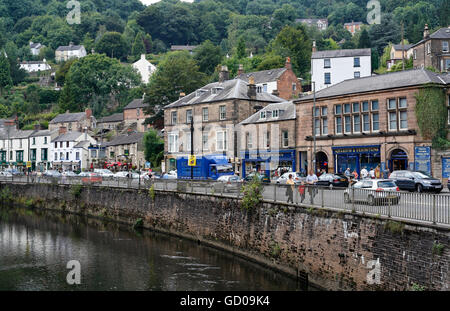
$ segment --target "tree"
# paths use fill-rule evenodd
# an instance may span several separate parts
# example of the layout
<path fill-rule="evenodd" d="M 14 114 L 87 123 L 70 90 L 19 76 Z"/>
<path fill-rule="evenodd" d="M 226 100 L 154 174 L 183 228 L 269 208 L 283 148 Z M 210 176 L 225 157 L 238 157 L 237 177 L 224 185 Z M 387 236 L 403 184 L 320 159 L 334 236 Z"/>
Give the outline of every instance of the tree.
<path fill-rule="evenodd" d="M 145 160 L 150 162 L 153 168 L 159 166 L 161 162 L 164 157 L 164 140 L 158 136 L 158 131 L 152 129 L 145 133 L 143 140 Z"/>
<path fill-rule="evenodd" d="M 364 28 L 361 33 L 358 44 L 358 48 L 370 48 L 371 46 L 370 37 L 369 39 L 369 34 L 366 28 Z"/>
<path fill-rule="evenodd" d="M 140 78 L 136 71 L 130 66 L 124 66 L 116 59 L 110 58 L 103 54 L 91 54 L 83 58 L 79 59 L 72 64 L 65 77 L 65 84 L 59 99 L 60 111 L 82 111 L 88 107 L 92 107 L 94 114 L 97 116 L 104 114 L 111 105 L 120 104 L 122 96 L 125 99 L 129 90 L 134 87 L 140 85 Z"/>
<path fill-rule="evenodd" d="M 142 54 L 146 54 L 146 48 L 144 42 L 144 36 L 142 32 L 139 32 L 136 36 L 132 47 L 131 54 L 136 57 L 138 57 Z"/>
<path fill-rule="evenodd" d="M 211 41 L 207 40 L 202 44 L 195 49 L 194 58 L 199 66 L 200 71 L 208 75 L 213 74 L 216 66 L 220 63 L 222 59 L 222 55 L 220 47 L 214 45 Z"/>
<path fill-rule="evenodd" d="M 238 43 L 236 51 L 237 58 L 241 59 L 246 57 L 246 48 L 245 41 L 243 37 L 241 37 Z"/>
<path fill-rule="evenodd" d="M 60 65 L 59 69 L 56 71 L 55 76 L 55 80 L 60 87 L 64 85 L 66 77 L 67 74 L 72 64 L 78 60 L 77 58 L 74 58 L 67 61 Z"/>
<path fill-rule="evenodd" d="M 147 111 L 150 115 L 154 113 L 154 108 L 157 104 L 163 106 L 178 100 L 180 92 L 190 93 L 202 86 L 203 86 L 206 81 L 206 75 L 199 70 L 199 66 L 188 52 L 185 51 L 169 52 L 160 63 L 156 72 L 153 74 L 149 83 L 149 88 L 144 99 L 150 106 Z"/>
<path fill-rule="evenodd" d="M 127 45 L 120 33 L 116 32 L 106 32 L 101 38 L 98 42 L 96 46 L 96 51 L 99 53 L 104 53 L 108 56 L 112 58 L 116 58 L 121 59 L 127 56 Z"/>
<path fill-rule="evenodd" d="M 147 54 L 151 53 L 152 51 L 153 44 L 152 39 L 150 35 L 151 34 L 146 34 L 143 41 L 144 41 L 144 42 L 146 53 Z"/>
<path fill-rule="evenodd" d="M 13 85 L 13 83 L 10 72 L 10 65 L 7 58 L 6 57 L 4 51 L 0 51 L 0 88 L 1 92 L 0 93 L 3 94 L 5 88 L 7 88 Z"/>

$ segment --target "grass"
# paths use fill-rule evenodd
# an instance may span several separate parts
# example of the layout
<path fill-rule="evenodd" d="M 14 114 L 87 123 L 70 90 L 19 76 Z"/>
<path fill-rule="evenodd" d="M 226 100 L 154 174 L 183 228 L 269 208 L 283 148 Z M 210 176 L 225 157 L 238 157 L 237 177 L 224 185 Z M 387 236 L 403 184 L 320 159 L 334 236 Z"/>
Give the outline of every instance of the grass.
<path fill-rule="evenodd" d="M 444 246 L 443 244 L 434 242 L 432 249 L 432 251 L 433 255 L 437 255 L 441 256 L 442 255 L 444 250 Z"/>
<path fill-rule="evenodd" d="M 403 233 L 404 228 L 404 224 L 399 222 L 393 221 L 387 221 L 384 226 L 385 230 L 387 230 L 391 232 L 396 234 L 400 234 Z"/>
<path fill-rule="evenodd" d="M 155 189 L 153 184 L 149 189 L 149 190 L 148 192 L 153 201 L 155 200 Z"/>

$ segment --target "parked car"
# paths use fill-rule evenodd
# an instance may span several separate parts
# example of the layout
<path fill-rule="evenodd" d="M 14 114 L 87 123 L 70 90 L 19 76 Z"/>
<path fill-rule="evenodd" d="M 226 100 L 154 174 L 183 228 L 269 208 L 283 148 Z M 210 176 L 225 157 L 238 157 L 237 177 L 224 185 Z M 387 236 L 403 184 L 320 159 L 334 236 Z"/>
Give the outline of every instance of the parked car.
<path fill-rule="evenodd" d="M 91 177 L 91 176 L 93 177 L 100 176 L 96 173 L 92 172 L 81 172 L 77 175 L 80 177 Z"/>
<path fill-rule="evenodd" d="M 343 174 L 339 174 L 325 173 L 320 176 L 316 184 L 317 186 L 324 187 L 335 188 L 333 187 L 342 188 L 347 188 L 349 185 L 349 181 L 345 175 Z"/>
<path fill-rule="evenodd" d="M 306 180 L 306 177 L 302 176 L 300 173 L 296 172 L 289 172 L 285 173 L 275 181 L 278 184 L 286 184 L 287 180 L 289 179 L 289 175 L 292 175 L 293 179 L 295 184 L 300 184 L 301 182 Z"/>
<path fill-rule="evenodd" d="M 395 205 L 399 203 L 400 199 L 400 190 L 396 184 L 393 180 L 379 179 L 369 179 L 367 180 L 362 180 L 356 183 L 349 188 L 344 192 L 344 202 L 347 203 L 356 202 L 367 203 L 370 205 L 380 204 L 380 203 L 384 205 L 389 204 Z"/>
<path fill-rule="evenodd" d="M 243 181 L 239 176 L 233 175 L 226 175 L 218 178 L 216 182 L 213 185 L 215 192 L 222 192 L 220 191 L 227 192 L 236 192 L 240 191 L 241 184 Z"/>
<path fill-rule="evenodd" d="M 77 175 L 80 177 L 82 177 L 82 183 L 85 184 L 91 184 L 102 183 L 103 179 L 102 180 L 102 176 L 97 173 L 93 172 L 81 172 L 81 173 Z"/>
<path fill-rule="evenodd" d="M 450 192 L 450 178 L 447 184 L 447 188 L 449 189 Z"/>
<path fill-rule="evenodd" d="M 114 178 L 124 178 L 139 179 L 140 175 L 134 172 L 128 171 L 123 171 L 119 172 L 118 171 L 115 175 L 114 173 Z"/>
<path fill-rule="evenodd" d="M 6 172 L 8 172 L 13 175 L 16 176 L 23 175 L 23 172 L 20 171 L 16 169 L 7 169 Z"/>
<path fill-rule="evenodd" d="M 177 179 L 178 177 L 177 172 L 175 171 L 170 171 L 170 172 L 163 175 L 162 178 L 163 179 Z"/>
<path fill-rule="evenodd" d="M 43 176 L 49 177 L 53 177 L 58 178 L 56 177 L 61 177 L 62 175 L 59 171 L 53 170 L 47 170 L 47 171 L 43 173 Z"/>
<path fill-rule="evenodd" d="M 7 171 L 0 171 L 0 176 L 5 177 L 13 177 L 13 174 Z"/>
<path fill-rule="evenodd" d="M 248 175 L 244 178 L 245 183 L 246 182 L 249 182 L 253 180 L 254 176 L 256 176 L 261 182 L 266 183 L 270 183 L 270 177 L 265 174 L 256 173 L 252 173 Z"/>
<path fill-rule="evenodd" d="M 440 180 L 432 177 L 425 172 L 417 171 L 393 171 L 389 177 L 391 179 L 395 181 L 398 187 L 402 190 L 422 192 L 427 191 L 432 191 L 436 193 L 441 193 L 443 186 Z"/>
<path fill-rule="evenodd" d="M 105 178 L 106 177 L 114 177 L 114 173 L 108 169 L 94 169 L 94 173 L 96 173 L 101 176 Z"/>
<path fill-rule="evenodd" d="M 72 171 L 64 171 L 62 174 L 62 176 L 69 177 L 77 177 L 80 176 Z"/>

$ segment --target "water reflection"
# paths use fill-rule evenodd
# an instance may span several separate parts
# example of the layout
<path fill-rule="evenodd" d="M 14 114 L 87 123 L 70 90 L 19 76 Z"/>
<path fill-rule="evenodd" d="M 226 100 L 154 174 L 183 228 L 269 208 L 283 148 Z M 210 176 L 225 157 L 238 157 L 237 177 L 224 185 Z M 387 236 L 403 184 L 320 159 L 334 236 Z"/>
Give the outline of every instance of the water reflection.
<path fill-rule="evenodd" d="M 197 244 L 193 242 L 147 231 L 137 233 L 124 226 L 71 215 L 65 215 L 40 211 L 30 212 L 29 210 L 0 208 L 0 290 L 164 290 L 177 291 L 218 290 L 296 290 L 296 281 L 221 251 Z M 65 265 L 71 260 L 78 260 L 81 264 L 81 285 L 71 286 L 66 283 L 66 277 L 68 270 Z"/>

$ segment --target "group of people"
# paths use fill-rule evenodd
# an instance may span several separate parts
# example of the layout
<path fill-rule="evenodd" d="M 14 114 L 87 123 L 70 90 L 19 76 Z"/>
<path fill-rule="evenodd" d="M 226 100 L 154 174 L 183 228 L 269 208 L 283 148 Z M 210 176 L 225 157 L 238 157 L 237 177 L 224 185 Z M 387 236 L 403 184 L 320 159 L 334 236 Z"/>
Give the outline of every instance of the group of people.
<path fill-rule="evenodd" d="M 307 176 L 305 181 L 302 181 L 300 186 L 299 187 L 299 191 L 301 198 L 301 202 L 303 202 L 305 198 L 305 191 L 306 185 L 307 185 L 311 186 L 316 184 L 318 180 L 318 178 L 316 174 L 315 175 L 313 170 L 310 170 L 308 175 Z M 293 203 L 293 194 L 295 187 L 295 183 L 293 179 L 293 175 L 291 173 L 286 183 L 286 184 L 290 186 L 286 188 L 286 193 L 288 197 L 288 203 Z M 313 203 L 314 198 L 317 192 L 317 191 L 316 187 L 308 187 L 308 191 L 311 199 L 311 203 Z"/>
<path fill-rule="evenodd" d="M 380 165 L 377 165 L 376 168 L 373 168 L 369 171 L 368 172 L 367 167 L 363 167 L 361 171 L 359 176 L 355 168 L 352 173 L 350 169 L 351 168 L 347 168 L 344 173 L 344 174 L 349 180 L 354 179 L 352 180 L 365 179 L 380 179 L 382 176 L 382 172 L 380 168 Z"/>

